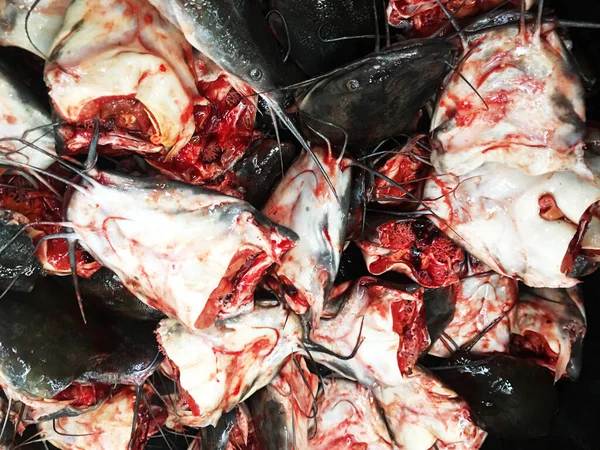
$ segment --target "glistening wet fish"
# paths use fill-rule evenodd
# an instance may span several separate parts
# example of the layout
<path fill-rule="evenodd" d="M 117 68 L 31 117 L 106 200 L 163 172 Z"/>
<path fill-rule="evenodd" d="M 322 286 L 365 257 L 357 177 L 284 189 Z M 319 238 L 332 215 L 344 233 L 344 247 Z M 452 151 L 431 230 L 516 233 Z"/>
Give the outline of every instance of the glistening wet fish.
<path fill-rule="evenodd" d="M 331 141 L 341 145 L 347 140 L 349 144 L 359 147 L 366 147 L 377 144 L 388 138 L 399 135 L 420 110 L 436 93 L 453 62 L 456 49 L 453 43 L 440 39 L 411 40 L 391 46 L 333 71 L 321 78 L 298 96 L 298 104 L 301 117 L 304 123 L 317 130 Z M 379 117 L 384 120 L 372 121 L 372 117 Z"/>

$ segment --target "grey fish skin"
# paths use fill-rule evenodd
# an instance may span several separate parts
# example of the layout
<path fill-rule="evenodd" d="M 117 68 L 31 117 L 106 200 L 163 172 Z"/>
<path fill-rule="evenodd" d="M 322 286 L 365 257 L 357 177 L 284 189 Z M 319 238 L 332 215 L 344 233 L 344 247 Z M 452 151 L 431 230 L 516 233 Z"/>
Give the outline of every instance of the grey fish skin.
<path fill-rule="evenodd" d="M 345 130 L 350 144 L 363 147 L 377 144 L 387 138 L 400 134 L 418 112 L 434 95 L 440 87 L 454 59 L 457 48 L 453 43 L 439 39 L 414 40 L 392 46 L 378 53 L 374 53 L 360 60 L 333 71 L 306 91 L 298 94 L 298 104 L 303 124 L 311 127 L 323 134 L 334 143 L 343 144 L 345 137 L 340 129 Z M 374 122 L 373 117 L 384 118 Z"/>
<path fill-rule="evenodd" d="M 258 209 L 262 208 L 267 200 L 269 194 L 283 175 L 282 170 L 286 171 L 300 152 L 293 144 L 282 142 L 280 146 L 275 140 L 265 139 L 254 142 L 248 150 L 243 158 L 237 162 L 233 169 L 240 187 L 244 195 L 244 199 Z"/>
<path fill-rule="evenodd" d="M 32 257 L 35 246 L 31 237 L 24 232 L 8 246 L 0 255 L 0 292 L 9 287 L 11 283 L 15 283 L 10 288 L 13 291 L 26 292 L 32 292 L 42 267 L 41 263 L 36 258 Z M 19 219 L 19 214 L 6 210 L 0 210 L 0 247 L 6 245 L 19 231 L 24 224 Z M 23 274 L 14 282 L 14 277 L 23 271 Z M 24 271 L 23 270 L 23 265 L 27 265 Z"/>
<path fill-rule="evenodd" d="M 123 285 L 116 274 L 107 268 L 103 267 L 88 279 L 80 278 L 78 282 L 81 295 L 83 299 L 98 308 L 120 316 L 136 320 L 147 321 L 158 321 L 165 317 L 161 312 L 147 305 L 141 301 Z M 73 289 L 73 282 L 71 277 L 60 277 L 58 280 Z"/>
<path fill-rule="evenodd" d="M 376 44 L 376 39 L 351 39 L 334 42 L 324 42 L 326 40 L 363 35 L 376 35 L 376 25 L 383 35 L 383 15 L 382 2 L 377 2 L 377 17 L 381 23 L 377 24 L 374 12 L 374 2 L 370 0 L 270 0 L 269 6 L 272 12 L 268 20 L 282 46 L 287 49 L 289 40 L 289 50 L 290 56 L 308 76 L 314 76 L 322 74 L 366 55 L 373 51 Z M 285 20 L 285 27 L 281 19 Z"/>
<path fill-rule="evenodd" d="M 249 398 L 248 403 L 254 419 L 261 424 L 258 431 L 259 438 L 265 450 L 270 450 L 293 449 L 293 444 L 290 440 L 292 431 L 288 429 L 289 422 L 284 406 L 277 401 L 265 387 Z"/>
<path fill-rule="evenodd" d="M 67 387 L 79 376 L 102 360 L 106 356 L 104 344 L 95 340 L 83 323 L 72 292 L 62 290 L 46 278 L 37 282 L 34 290 L 31 294 L 8 293 L 0 303 L 0 377 L 2 384 L 30 398 L 52 398 Z"/>
<path fill-rule="evenodd" d="M 268 91 L 289 84 L 288 72 L 275 40 L 268 28 L 268 24 L 261 12 L 257 2 L 250 0 L 149 0 L 153 5 L 176 26 L 181 29 L 189 43 L 225 70 L 245 82 L 258 92 Z"/>
<path fill-rule="evenodd" d="M 115 348 L 107 358 L 78 378 L 77 381 L 81 383 L 100 383 L 118 385 L 127 385 L 140 386 L 156 370 L 163 360 L 163 356 L 159 351 L 158 346 L 154 332 L 156 327 L 155 323 L 135 321 L 124 319 L 114 320 L 107 326 L 99 321 L 98 326 L 113 332 L 116 343 Z"/>
<path fill-rule="evenodd" d="M 215 426 L 208 426 L 200 429 L 200 434 L 202 445 L 199 447 L 214 450 L 226 450 L 228 446 L 230 434 L 237 421 L 237 411 L 235 409 L 223 414 Z"/>

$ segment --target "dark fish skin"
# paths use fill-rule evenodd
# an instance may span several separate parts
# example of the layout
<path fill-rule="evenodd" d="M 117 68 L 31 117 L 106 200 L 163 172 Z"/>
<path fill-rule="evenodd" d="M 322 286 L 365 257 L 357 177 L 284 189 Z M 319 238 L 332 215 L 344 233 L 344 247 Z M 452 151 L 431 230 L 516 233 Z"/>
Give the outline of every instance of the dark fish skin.
<path fill-rule="evenodd" d="M 286 450 L 293 449 L 292 418 L 287 415 L 285 409 L 275 398 L 271 396 L 267 388 L 263 388 L 257 392 L 247 401 L 253 420 L 258 426 L 256 427 L 257 437 L 262 449 L 267 450 Z"/>
<path fill-rule="evenodd" d="M 346 240 L 350 240 L 356 238 L 364 231 L 365 219 L 367 212 L 367 207 L 371 182 L 371 178 L 367 172 L 361 169 L 355 168 L 353 173 L 350 196 L 350 204 L 348 214 L 348 223 L 346 229 Z"/>
<path fill-rule="evenodd" d="M 176 26 L 182 30 L 190 44 L 228 72 L 245 82 L 258 92 L 268 91 L 299 80 L 290 78 L 290 68 L 284 63 L 281 52 L 274 37 L 270 31 L 266 18 L 262 14 L 258 3 L 254 0 L 150 0 L 153 5 Z"/>
<path fill-rule="evenodd" d="M 350 242 L 341 255 L 339 269 L 335 281 L 335 285 L 361 278 L 364 276 L 371 276 L 366 266 L 361 250 L 357 247 L 355 243 Z"/>
<path fill-rule="evenodd" d="M 236 175 L 237 182 L 244 192 L 244 199 L 258 209 L 262 208 L 266 202 L 268 195 L 279 181 L 282 175 L 282 164 L 285 171 L 299 154 L 299 151 L 293 144 L 282 142 L 280 147 L 277 141 L 265 139 L 255 141 L 248 150 L 243 158 L 234 166 L 233 170 Z"/>
<path fill-rule="evenodd" d="M 108 324 L 103 326 L 102 320 L 96 324 L 100 327 L 111 330 L 116 342 L 116 347 L 107 358 L 80 376 L 77 381 L 84 383 L 99 383 L 119 385 L 132 385 L 139 386 L 156 370 L 164 358 L 158 347 L 155 334 L 156 324 L 151 322 L 145 322 L 122 319 L 116 320 L 112 318 Z"/>
<path fill-rule="evenodd" d="M 458 351 L 453 357 L 445 361 L 440 369 L 448 368 L 444 370 L 435 370 L 435 375 L 468 402 L 477 425 L 493 435 L 508 439 L 531 439 L 543 437 L 550 432 L 551 422 L 558 410 L 558 395 L 554 385 L 553 375 L 547 369 L 527 360 L 503 354 L 497 354 L 477 356 Z"/>
<path fill-rule="evenodd" d="M 73 293 L 62 289 L 49 279 L 39 279 L 33 291 L 27 294 L 9 292 L 0 303 L 0 373 L 10 387 L 29 397 L 36 398 L 52 398 L 67 387 L 87 370 L 93 367 L 106 357 L 109 349 L 104 339 L 96 339 L 83 322 Z"/>
<path fill-rule="evenodd" d="M 43 80 L 43 75 L 44 61 L 37 56 L 23 49 L 15 47 L 0 47 L 0 70 L 6 76 L 18 81 L 22 88 L 23 101 L 33 104 L 45 111 L 50 111 L 50 102 L 47 88 Z"/>
<path fill-rule="evenodd" d="M 79 287 L 85 306 L 93 307 L 111 312 L 119 315 L 125 317 L 138 320 L 157 321 L 165 317 L 161 312 L 148 306 L 135 297 L 121 282 L 116 274 L 110 270 L 104 267 L 99 270 L 89 279 L 80 278 L 78 281 Z M 73 288 L 72 277 L 61 277 L 59 281 Z"/>
<path fill-rule="evenodd" d="M 270 0 L 270 9 L 269 22 L 282 46 L 287 49 L 289 40 L 289 56 L 308 76 L 317 76 L 369 54 L 375 47 L 376 39 L 352 39 L 326 43 L 324 40 L 364 35 L 376 35 L 376 26 L 383 35 L 383 2 L 376 2 L 378 23 L 377 25 L 373 0 Z"/>
<path fill-rule="evenodd" d="M 32 292 L 41 270 L 41 265 L 37 259 L 32 255 L 35 247 L 32 240 L 26 233 L 21 233 L 0 255 L 0 290 L 4 290 L 13 282 L 15 277 L 26 267 L 24 272 L 11 287 L 11 291 L 26 292 Z M 0 211 L 0 247 L 4 247 L 16 234 L 21 229 L 21 225 L 8 225 L 12 218 L 13 213 L 9 211 Z"/>
<path fill-rule="evenodd" d="M 432 344 L 439 338 L 454 317 L 455 311 L 454 297 L 452 293 L 453 286 L 436 289 L 425 289 L 424 294 L 424 300 L 426 312 L 426 320 L 428 329 Z"/>
<path fill-rule="evenodd" d="M 456 46 L 448 41 L 435 39 L 409 41 L 392 46 L 334 71 L 298 96 L 300 116 L 308 133 L 311 126 L 336 144 L 344 143 L 345 136 L 341 130 L 345 130 L 350 144 L 363 148 L 377 144 L 386 139 L 400 134 L 418 112 L 437 92 L 455 57 Z"/>
<path fill-rule="evenodd" d="M 200 430 L 201 446 L 202 449 L 221 450 L 226 450 L 229 441 L 229 437 L 232 430 L 236 423 L 237 414 L 236 413 L 236 408 L 231 411 L 223 414 L 219 420 L 216 426 L 209 426 L 205 427 Z"/>

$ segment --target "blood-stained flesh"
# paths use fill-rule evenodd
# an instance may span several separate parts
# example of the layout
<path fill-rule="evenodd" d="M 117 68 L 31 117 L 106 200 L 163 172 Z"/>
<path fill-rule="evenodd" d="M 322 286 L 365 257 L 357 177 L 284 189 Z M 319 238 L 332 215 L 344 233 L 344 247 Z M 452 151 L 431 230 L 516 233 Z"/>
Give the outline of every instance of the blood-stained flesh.
<path fill-rule="evenodd" d="M 396 448 L 371 392 L 359 384 L 348 380 L 334 379 L 326 381 L 322 394 L 318 398 L 318 413 L 314 422 L 308 447 L 298 447 L 313 450 L 339 450 L 350 449 L 391 450 Z"/>
<path fill-rule="evenodd" d="M 466 174 L 486 162 L 500 162 L 522 170 L 533 176 L 560 170 L 572 170 L 591 179 L 591 175 L 583 160 L 583 140 L 585 133 L 585 117 L 584 90 L 568 53 L 558 35 L 551 25 L 545 25 L 539 34 L 531 23 L 521 33 L 518 23 L 502 27 L 492 28 L 468 37 L 468 47 L 456 72 L 452 74 L 435 110 L 431 125 L 433 135 L 431 160 L 438 173 L 449 173 L 460 176 Z"/>
<path fill-rule="evenodd" d="M 439 30 L 448 20 L 445 13 L 436 0 L 390 0 L 387 11 L 388 22 L 395 27 L 402 26 L 403 21 L 410 20 L 415 34 L 425 36 Z M 448 11 L 457 19 L 474 15 L 491 9 L 507 1 L 504 0 L 441 0 Z M 527 8 L 530 8 L 534 0 L 525 0 L 527 4 Z"/>
<path fill-rule="evenodd" d="M 581 368 L 581 345 L 586 332 L 586 319 L 584 307 L 577 288 L 561 289 L 543 289 L 531 289 L 522 293 L 510 319 L 512 337 L 511 345 L 525 356 L 531 356 L 538 363 L 552 370 L 555 374 L 555 382 L 565 374 L 573 378 L 577 377 Z"/>
<path fill-rule="evenodd" d="M 52 157 L 44 154 L 44 152 L 56 156 L 53 140 L 50 115 L 29 90 L 21 81 L 18 76 L 5 61 L 0 60 L 0 139 L 11 138 L 23 139 L 39 147 L 42 151 L 29 147 L 25 143 L 16 141 L 6 141 L 0 142 L 0 164 L 23 163 L 41 169 L 46 169 L 55 161 Z"/>
<path fill-rule="evenodd" d="M 254 97 L 247 97 L 251 92 L 248 88 L 221 69 L 196 50 L 194 56 L 195 77 L 200 97 L 195 103 L 194 112 L 195 129 L 194 136 L 179 152 L 168 158 L 164 154 L 148 155 L 148 162 L 172 178 L 193 184 L 202 184 L 228 171 L 243 156 L 252 140 L 262 135 L 254 129 L 257 110 Z"/>
<path fill-rule="evenodd" d="M 142 450 L 145 446 L 148 438 L 157 432 L 165 418 L 164 411 L 156 406 L 148 406 L 150 395 L 149 387 L 142 390 L 142 395 L 146 396 L 146 401 L 140 400 L 135 432 L 132 439 L 132 425 L 135 415 L 136 391 L 134 387 L 125 387 L 117 393 L 112 395 L 97 408 L 75 417 L 65 417 L 59 418 L 54 421 L 42 421 L 38 425 L 43 437 L 61 450 L 86 450 L 93 449 L 130 450 Z"/>
<path fill-rule="evenodd" d="M 437 356 L 448 357 L 457 349 L 452 347 L 453 343 L 460 347 L 469 343 L 479 336 L 490 325 L 503 314 L 507 314 L 517 301 L 518 289 L 517 281 L 494 273 L 489 273 L 464 279 L 450 288 L 453 296 L 455 307 L 454 318 L 444 331 L 445 337 L 449 337 L 451 341 L 442 337 L 434 343 L 429 353 Z M 470 351 L 472 353 L 508 353 L 510 340 L 510 329 L 509 316 L 507 315 L 484 333 Z"/>
<path fill-rule="evenodd" d="M 377 387 L 373 389 L 373 393 L 383 410 L 393 439 L 398 448 L 417 450 L 427 450 L 434 447 L 458 450 L 477 450 L 482 444 L 487 434 L 475 425 L 471 418 L 468 405 L 453 391 L 446 387 L 432 375 L 417 368 L 407 379 L 393 387 Z"/>
<path fill-rule="evenodd" d="M 131 178 L 105 172 L 95 172 L 82 188 L 74 190 L 67 207 L 66 215 L 81 243 L 95 258 L 118 275 L 122 283 L 143 302 L 178 320 L 189 330 L 210 327 L 215 321 L 247 312 L 253 308 L 253 292 L 265 271 L 294 245 L 295 235 L 285 228 L 272 223 L 246 202 L 199 187 L 152 179 Z"/>
<path fill-rule="evenodd" d="M 321 315 L 325 299 L 327 299 L 337 273 L 344 243 L 350 197 L 351 171 L 347 160 L 339 161 L 323 148 L 314 148 L 314 152 L 325 170 L 337 194 L 337 199 L 311 156 L 306 151 L 295 161 L 273 193 L 263 209 L 263 213 L 270 219 L 293 230 L 300 238 L 296 246 L 282 257 L 281 265 L 277 267 L 275 272 L 288 304 L 298 314 L 309 312 L 311 320 L 316 323 Z"/>
<path fill-rule="evenodd" d="M 45 78 L 53 105 L 59 115 L 68 123 L 89 126 L 93 118 L 99 118 L 105 135 L 114 129 L 160 146 L 173 155 L 191 139 L 195 127 L 193 109 L 195 100 L 198 95 L 191 66 L 191 48 L 181 33 L 160 15 L 156 9 L 143 0 L 76 0 L 69 6 L 64 24 L 52 45 L 50 59 L 45 68 Z M 135 144 L 131 150 L 141 150 Z"/>
<path fill-rule="evenodd" d="M 298 365 L 291 359 L 284 365 L 278 375 L 264 388 L 254 394 L 248 401 L 253 420 L 259 425 L 257 429 L 257 436 L 262 448 L 266 449 L 291 450 L 308 448 L 309 427 L 313 422 L 315 412 L 314 408 L 318 407 L 314 402 L 319 389 L 318 377 L 309 371 L 303 358 L 293 355 Z"/>
<path fill-rule="evenodd" d="M 532 287 L 568 287 L 578 283 L 576 279 L 569 277 L 575 259 L 580 249 L 582 235 L 591 217 L 590 207 L 600 200 L 600 188 L 569 171 L 562 171 L 536 176 L 527 175 L 521 170 L 496 163 L 488 163 L 460 178 L 441 177 L 427 180 L 424 195 L 427 206 L 437 215 L 430 218 L 433 222 L 467 250 L 498 273 L 517 279 Z M 561 213 L 556 220 L 546 215 L 549 196 Z"/>
<path fill-rule="evenodd" d="M 412 139 L 404 146 L 391 151 L 392 156 L 381 164 L 378 168 L 379 172 L 402 186 L 404 190 L 398 188 L 390 185 L 388 181 L 380 177 L 375 177 L 373 189 L 372 200 L 380 203 L 403 204 L 402 200 L 406 197 L 406 190 L 414 196 L 418 195 L 419 187 L 422 186 L 422 178 L 427 174 L 429 167 L 427 161 L 429 157 L 429 153 L 420 142 L 424 137 L 420 135 Z"/>
<path fill-rule="evenodd" d="M 361 344 L 353 359 L 343 360 L 325 353 L 313 352 L 313 357 L 320 363 L 368 387 L 375 385 L 392 386 L 397 384 L 414 369 L 414 365 L 419 355 L 431 344 L 425 321 L 425 313 L 422 289 L 416 289 L 411 292 L 405 291 L 396 286 L 371 277 L 364 277 L 358 280 L 334 301 L 339 308 L 332 317 L 324 317 L 310 335 L 312 342 L 319 344 L 339 355 L 349 355 L 359 342 Z"/>
<path fill-rule="evenodd" d="M 258 308 L 246 315 L 221 322 L 207 329 L 190 333 L 174 319 L 165 319 L 160 322 L 157 332 L 159 344 L 176 374 L 182 398 L 196 418 L 195 426 L 215 425 L 224 411 L 228 412 L 259 389 L 270 383 L 291 353 L 298 349 L 302 331 L 297 317 L 287 312 L 282 306 L 267 308 Z"/>
<path fill-rule="evenodd" d="M 38 2 L 34 0 L 0 0 L 0 46 L 13 46 L 23 48 L 44 58 L 48 55 L 53 40 L 61 28 L 70 0 L 42 0 Z M 24 23 L 29 12 L 27 29 Z"/>
<path fill-rule="evenodd" d="M 53 275 L 67 275 L 72 273 L 68 252 L 68 243 L 62 239 L 48 240 L 40 244 L 40 240 L 45 236 L 63 232 L 63 227 L 56 225 L 41 225 L 29 226 L 29 224 L 37 222 L 62 222 L 62 199 L 49 190 L 47 186 L 40 184 L 38 189 L 31 189 L 29 182 L 21 176 L 11 175 L 7 172 L 0 179 L 0 207 L 16 212 L 18 219 L 13 224 L 28 225 L 26 232 L 31 239 L 34 245 L 40 245 L 35 255 L 46 272 Z M 77 245 L 75 252 L 76 258 L 76 267 L 78 275 L 87 278 L 91 277 L 101 266 Z M 48 185 L 53 185 L 60 193 L 64 187 L 58 183 L 54 183 L 50 177 L 42 177 Z M 64 176 L 56 164 L 48 169 L 55 175 Z"/>
<path fill-rule="evenodd" d="M 458 282 L 460 277 L 464 275 L 467 269 L 466 258 L 466 252 L 426 219 L 399 219 L 388 216 L 384 216 L 367 222 L 364 233 L 356 241 L 363 254 L 369 272 L 377 276 L 390 270 L 405 274 L 421 285 L 428 288 L 444 287 Z"/>

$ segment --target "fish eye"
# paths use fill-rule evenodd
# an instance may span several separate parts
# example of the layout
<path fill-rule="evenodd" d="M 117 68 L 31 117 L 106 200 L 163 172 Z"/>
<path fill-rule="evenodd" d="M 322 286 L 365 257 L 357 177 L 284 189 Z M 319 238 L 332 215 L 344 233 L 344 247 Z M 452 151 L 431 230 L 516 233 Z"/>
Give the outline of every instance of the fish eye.
<path fill-rule="evenodd" d="M 347 82 L 347 86 L 348 90 L 353 91 L 359 89 L 360 85 L 359 81 L 355 79 L 353 79 Z"/>
<path fill-rule="evenodd" d="M 261 79 L 262 77 L 262 71 L 259 69 L 255 68 L 250 71 L 250 76 L 253 80 L 257 81 Z"/>

